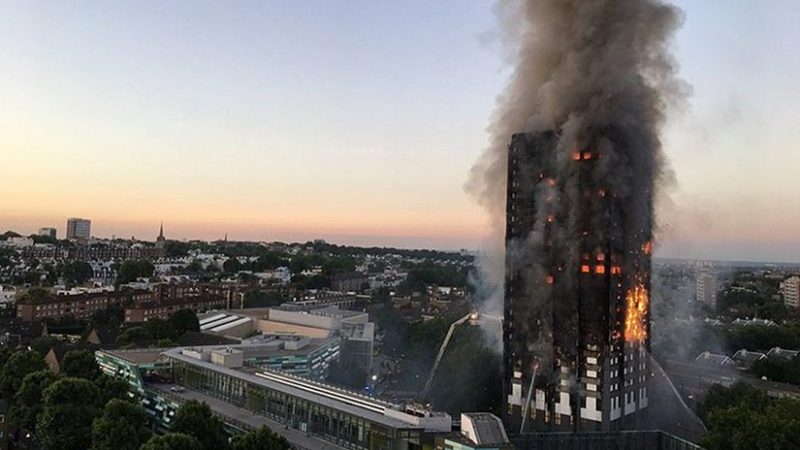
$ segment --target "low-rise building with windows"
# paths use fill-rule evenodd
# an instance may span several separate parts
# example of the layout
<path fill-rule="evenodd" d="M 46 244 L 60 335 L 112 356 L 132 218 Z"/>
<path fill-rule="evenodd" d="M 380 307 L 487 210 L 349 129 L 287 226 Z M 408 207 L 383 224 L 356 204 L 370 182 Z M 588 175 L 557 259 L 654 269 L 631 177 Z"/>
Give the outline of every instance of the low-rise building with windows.
<path fill-rule="evenodd" d="M 404 450 L 433 448 L 436 437 L 451 431 L 452 419 L 448 414 L 432 411 L 421 405 L 393 403 L 283 372 L 248 366 L 242 346 L 134 350 L 96 351 L 97 360 L 105 373 L 126 380 L 140 399 L 154 425 L 166 430 L 180 404 L 189 400 L 205 401 L 225 423 L 228 430 L 233 433 L 265 426 L 282 435 L 299 448 L 311 449 L 320 448 L 363 450 Z"/>

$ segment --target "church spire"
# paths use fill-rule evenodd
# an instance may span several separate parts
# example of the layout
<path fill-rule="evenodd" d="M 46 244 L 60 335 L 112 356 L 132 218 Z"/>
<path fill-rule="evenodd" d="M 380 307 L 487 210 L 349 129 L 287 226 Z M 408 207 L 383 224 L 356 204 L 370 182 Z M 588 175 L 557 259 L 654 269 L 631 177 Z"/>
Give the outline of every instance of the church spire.
<path fill-rule="evenodd" d="M 160 225 L 160 230 L 159 235 L 158 237 L 162 239 L 164 238 L 163 227 L 163 220 Z"/>

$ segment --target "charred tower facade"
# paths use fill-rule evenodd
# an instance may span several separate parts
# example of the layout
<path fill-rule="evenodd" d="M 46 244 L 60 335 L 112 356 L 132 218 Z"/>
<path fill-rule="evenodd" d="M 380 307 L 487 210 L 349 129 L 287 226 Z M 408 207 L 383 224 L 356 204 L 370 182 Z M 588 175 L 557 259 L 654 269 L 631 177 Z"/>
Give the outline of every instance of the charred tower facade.
<path fill-rule="evenodd" d="M 651 161 L 633 144 L 642 140 L 630 131 L 610 125 L 572 134 L 569 139 L 560 131 L 514 134 L 508 150 L 505 301 L 504 306 L 504 378 L 505 422 L 510 431 L 602 431 L 624 429 L 636 422 L 640 412 L 648 406 L 649 298 L 653 178 Z"/>

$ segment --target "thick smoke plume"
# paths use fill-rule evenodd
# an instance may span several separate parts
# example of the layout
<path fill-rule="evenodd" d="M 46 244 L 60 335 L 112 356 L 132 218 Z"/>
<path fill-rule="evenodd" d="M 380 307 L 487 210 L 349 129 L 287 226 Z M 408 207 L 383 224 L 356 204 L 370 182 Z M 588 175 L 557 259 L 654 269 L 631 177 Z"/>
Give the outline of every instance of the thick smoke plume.
<path fill-rule="evenodd" d="M 556 174 L 565 169 L 576 144 L 584 141 L 589 130 L 613 127 L 624 134 L 628 150 L 618 153 L 612 144 L 603 150 L 608 154 L 607 163 L 593 175 L 620 195 L 645 189 L 647 195 L 633 195 L 644 200 L 635 210 L 641 222 L 648 228 L 653 218 L 652 206 L 653 190 L 665 180 L 665 165 L 659 135 L 669 109 L 686 92 L 685 85 L 675 77 L 676 64 L 670 53 L 671 37 L 682 21 L 681 10 L 658 0 L 501 0 L 495 6 L 513 71 L 508 85 L 499 97 L 488 129 L 490 144 L 472 168 L 466 189 L 489 214 L 493 233 L 479 258 L 480 269 L 479 292 L 485 294 L 482 308 L 485 312 L 501 315 L 503 310 L 504 246 L 508 146 L 514 133 L 557 130 L 559 155 L 556 162 Z M 531 258 L 531 253 L 522 248 L 519 253 Z"/>

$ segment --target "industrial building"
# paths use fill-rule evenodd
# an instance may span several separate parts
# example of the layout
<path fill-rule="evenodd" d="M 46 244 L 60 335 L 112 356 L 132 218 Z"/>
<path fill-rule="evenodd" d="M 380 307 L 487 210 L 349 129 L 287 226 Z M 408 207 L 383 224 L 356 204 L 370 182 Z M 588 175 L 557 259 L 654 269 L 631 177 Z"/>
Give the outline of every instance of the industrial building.
<path fill-rule="evenodd" d="M 566 149 L 558 133 L 551 131 L 514 135 L 508 153 L 505 302 L 504 307 L 504 420 L 508 429 L 515 432 L 538 431 L 610 431 L 624 429 L 637 420 L 637 413 L 648 406 L 649 307 L 652 198 L 652 174 L 636 173 L 642 180 L 626 178 L 633 170 L 647 171 L 647 163 L 635 169 L 622 165 L 636 163 L 634 152 L 624 153 L 631 161 L 610 160 L 613 148 L 617 158 L 627 150 L 626 136 L 614 127 L 583 133 Z"/>

